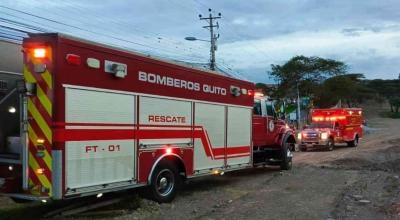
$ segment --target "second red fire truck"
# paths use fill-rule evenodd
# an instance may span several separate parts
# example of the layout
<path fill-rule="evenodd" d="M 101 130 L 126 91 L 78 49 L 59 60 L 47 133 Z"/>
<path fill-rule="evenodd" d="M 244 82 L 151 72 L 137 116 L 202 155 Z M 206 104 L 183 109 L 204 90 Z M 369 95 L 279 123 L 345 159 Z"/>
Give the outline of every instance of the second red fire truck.
<path fill-rule="evenodd" d="M 362 113 L 362 109 L 358 108 L 335 108 L 331 109 L 315 109 L 311 110 L 311 115 L 312 123 L 304 128 L 298 135 L 299 148 L 301 151 L 305 151 L 310 148 L 320 147 L 330 150 L 334 150 L 335 144 L 342 143 L 347 143 L 348 146 L 352 147 L 356 147 L 363 135 L 362 124 L 363 120 Z"/>
<path fill-rule="evenodd" d="M 1 124 L 0 179 L 0 191 L 13 199 L 42 200 L 59 200 L 86 196 L 148 185 L 155 200 L 161 202 L 171 201 L 181 180 L 205 175 L 216 174 L 268 164 L 280 165 L 282 169 L 290 169 L 292 155 L 290 151 L 296 142 L 293 132 L 277 115 L 271 101 L 263 97 L 254 97 L 254 83 L 223 76 L 217 73 L 188 67 L 111 47 L 59 34 L 37 34 L 25 39 L 23 44 L 24 70 L 22 81 L 15 81 L 9 84 L 15 86 L 11 94 L 1 99 L 14 99 L 1 107 L 1 118 L 15 118 L 12 126 Z"/>

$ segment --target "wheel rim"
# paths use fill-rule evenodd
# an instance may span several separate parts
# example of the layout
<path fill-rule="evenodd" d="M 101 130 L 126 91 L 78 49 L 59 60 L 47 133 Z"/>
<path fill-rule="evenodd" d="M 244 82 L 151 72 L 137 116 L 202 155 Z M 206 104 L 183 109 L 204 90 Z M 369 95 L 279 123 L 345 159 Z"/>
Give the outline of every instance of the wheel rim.
<path fill-rule="evenodd" d="M 287 147 L 287 156 L 286 154 L 287 158 L 292 158 L 293 156 L 289 147 Z"/>
<path fill-rule="evenodd" d="M 172 171 L 168 169 L 163 169 L 165 170 L 160 171 L 156 179 L 156 189 L 159 195 L 163 196 L 167 196 L 173 190 L 175 182 L 174 175 Z"/>
<path fill-rule="evenodd" d="M 285 146 L 287 150 L 286 153 L 287 166 L 289 169 L 292 165 L 292 158 L 293 156 L 292 151 L 291 153 L 289 146 L 291 145 L 287 142 L 284 144 L 287 146 Z"/>
<path fill-rule="evenodd" d="M 329 150 L 333 150 L 334 146 L 333 147 L 333 142 L 331 141 L 329 141 Z"/>

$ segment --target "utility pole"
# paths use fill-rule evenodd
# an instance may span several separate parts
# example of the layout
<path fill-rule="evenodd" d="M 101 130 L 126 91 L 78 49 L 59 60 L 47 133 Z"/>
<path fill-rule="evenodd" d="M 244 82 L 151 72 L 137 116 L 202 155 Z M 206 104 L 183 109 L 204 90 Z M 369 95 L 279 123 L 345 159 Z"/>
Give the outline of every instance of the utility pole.
<path fill-rule="evenodd" d="M 210 68 L 211 70 L 215 70 L 215 52 L 217 49 L 216 42 L 219 37 L 219 34 L 215 34 L 214 32 L 214 28 L 215 28 L 219 29 L 219 25 L 217 21 L 215 25 L 214 22 L 214 21 L 221 18 L 221 13 L 218 13 L 218 16 L 214 16 L 212 15 L 212 11 L 213 10 L 209 9 L 209 16 L 207 17 L 203 17 L 200 13 L 199 16 L 200 20 L 206 20 L 208 23 L 208 25 L 202 27 L 210 30 L 210 40 L 211 44 L 210 53 Z"/>
<path fill-rule="evenodd" d="M 298 129 L 301 129 L 301 115 L 300 100 L 299 84 L 299 82 L 296 83 L 297 91 L 297 116 L 298 124 L 297 122 Z"/>

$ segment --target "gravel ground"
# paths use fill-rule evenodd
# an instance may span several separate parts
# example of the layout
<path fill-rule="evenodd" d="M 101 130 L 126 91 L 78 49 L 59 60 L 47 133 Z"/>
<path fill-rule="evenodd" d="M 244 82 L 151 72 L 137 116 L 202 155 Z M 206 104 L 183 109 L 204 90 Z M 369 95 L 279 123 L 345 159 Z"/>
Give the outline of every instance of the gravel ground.
<path fill-rule="evenodd" d="M 370 130 L 357 148 L 339 147 L 332 152 L 324 151 L 296 152 L 294 159 L 294 168 L 290 171 L 281 172 L 273 167 L 259 168 L 227 173 L 222 176 L 212 176 L 193 179 L 186 183 L 174 201 L 168 204 L 159 204 L 134 195 L 138 191 L 130 192 L 133 196 L 129 197 L 118 204 L 99 211 L 117 210 L 121 212 L 106 215 L 103 211 L 98 215 L 74 216 L 66 219 L 220 219 L 392 219 L 400 219 L 400 121 L 378 118 L 373 115 L 368 119 Z M 39 205 L 41 204 L 17 205 L 6 198 L 0 196 L 0 219 L 37 219 L 50 210 L 66 204 Z"/>

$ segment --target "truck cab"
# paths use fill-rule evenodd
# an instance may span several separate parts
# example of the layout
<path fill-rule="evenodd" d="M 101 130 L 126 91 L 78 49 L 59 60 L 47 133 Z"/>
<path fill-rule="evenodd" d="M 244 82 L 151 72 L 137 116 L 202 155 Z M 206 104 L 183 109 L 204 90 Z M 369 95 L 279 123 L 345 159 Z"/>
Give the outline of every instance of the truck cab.
<path fill-rule="evenodd" d="M 291 150 L 293 152 L 295 141 L 294 132 L 286 123 L 283 116 L 282 118 L 275 110 L 274 101 L 268 97 L 256 93 L 255 95 L 253 111 L 253 126 L 252 133 L 253 141 L 254 163 L 259 164 L 265 163 L 270 164 L 275 164 L 280 163 L 282 169 L 290 169 L 292 156 Z"/>
<path fill-rule="evenodd" d="M 311 110 L 312 120 L 311 124 L 305 126 L 302 131 L 298 135 L 299 149 L 302 151 L 306 151 L 310 148 L 325 148 L 329 150 L 333 150 L 336 144 L 345 143 L 351 147 L 356 147 L 363 134 L 362 131 L 362 110 L 358 108 L 338 108 L 336 109 L 315 109 Z"/>

